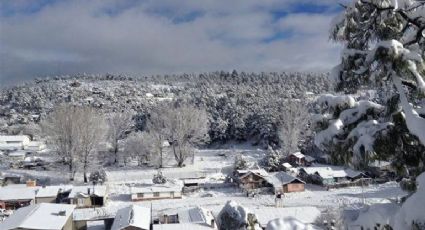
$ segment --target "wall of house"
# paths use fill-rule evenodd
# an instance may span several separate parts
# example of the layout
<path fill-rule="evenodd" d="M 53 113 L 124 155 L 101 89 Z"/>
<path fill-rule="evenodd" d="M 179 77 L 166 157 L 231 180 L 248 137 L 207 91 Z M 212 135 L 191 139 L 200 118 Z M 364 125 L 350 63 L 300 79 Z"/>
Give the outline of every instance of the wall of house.
<path fill-rule="evenodd" d="M 65 224 L 63 228 L 61 229 L 64 230 L 74 230 L 73 222 L 72 217 L 73 215 L 71 214 Z"/>
<path fill-rule="evenodd" d="M 182 193 L 180 192 L 174 192 L 174 195 L 170 194 L 173 192 L 160 192 L 158 195 L 160 196 L 154 196 L 154 193 L 143 193 L 143 196 L 144 197 L 137 195 L 142 193 L 135 193 L 131 194 L 131 198 L 133 201 L 142 200 L 146 200 L 165 199 L 178 199 L 182 197 Z"/>
<path fill-rule="evenodd" d="M 35 203 L 37 204 L 42 203 L 56 203 L 56 197 L 38 197 L 35 199 Z"/>
<path fill-rule="evenodd" d="M 305 185 L 302 183 L 290 183 L 292 184 L 287 184 L 283 186 L 283 189 L 285 193 L 296 192 L 301 192 L 305 190 Z"/>
<path fill-rule="evenodd" d="M 91 202 L 90 197 L 86 197 L 88 198 L 75 198 L 71 199 L 71 204 L 73 204 L 77 206 L 79 208 L 86 207 L 90 207 L 92 205 Z M 79 199 L 83 200 L 79 203 Z"/>

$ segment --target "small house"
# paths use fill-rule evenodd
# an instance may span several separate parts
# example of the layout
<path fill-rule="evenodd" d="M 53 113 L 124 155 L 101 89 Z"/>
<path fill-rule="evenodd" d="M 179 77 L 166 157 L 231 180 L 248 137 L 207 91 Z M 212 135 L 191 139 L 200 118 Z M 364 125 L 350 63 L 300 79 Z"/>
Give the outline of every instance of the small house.
<path fill-rule="evenodd" d="M 267 187 L 271 187 L 266 178 L 269 176 L 267 172 L 266 171 L 261 169 L 256 169 L 258 170 L 236 170 L 235 176 L 236 175 L 237 177 L 235 178 L 237 183 L 238 183 L 239 187 L 249 190 Z"/>
<path fill-rule="evenodd" d="M 42 151 L 42 150 L 46 149 L 46 144 L 44 142 L 38 141 L 30 141 L 25 147 L 24 149 L 27 151 L 34 152 Z"/>
<path fill-rule="evenodd" d="M 363 181 L 367 186 L 369 177 L 364 174 L 364 173 L 347 168 L 340 167 L 336 166 L 320 166 L 316 167 L 304 167 L 299 170 L 299 175 L 303 180 L 317 184 L 329 187 L 335 187 L 350 186 L 363 185 Z"/>
<path fill-rule="evenodd" d="M 168 182 L 164 184 L 154 184 L 146 186 L 140 187 L 132 187 L 130 188 L 131 192 L 131 200 L 134 201 L 156 200 L 161 199 L 181 199 L 182 197 L 182 193 L 183 185 L 182 181 L 177 181 L 173 182 Z"/>
<path fill-rule="evenodd" d="M 39 189 L 35 197 L 35 202 L 36 204 L 43 203 L 59 203 L 60 199 L 59 199 L 61 194 L 65 191 L 70 191 L 72 188 L 72 186 L 64 185 L 60 185 L 62 186 L 44 186 Z"/>
<path fill-rule="evenodd" d="M 41 204 L 36 204 L 21 208 L 16 211 L 9 217 L 4 221 L 0 223 L 0 229 L 5 230 L 23 230 L 21 229 L 30 230 L 70 230 L 74 229 L 73 227 L 72 214 L 74 210 L 75 206 L 67 204 L 52 204 L 45 203 Z"/>
<path fill-rule="evenodd" d="M 368 166 L 367 172 L 372 176 L 375 177 L 379 177 L 391 174 L 395 174 L 395 171 L 391 165 L 391 162 L 385 161 L 372 161 Z"/>
<path fill-rule="evenodd" d="M 293 168 L 291 164 L 287 162 L 286 162 L 282 164 L 282 167 L 284 171 L 289 171 Z"/>
<path fill-rule="evenodd" d="M 68 197 L 71 204 L 74 204 L 78 208 L 101 207 L 105 205 L 107 200 L 107 190 L 106 186 L 103 186 L 98 185 L 94 186 L 75 186 L 72 188 L 70 193 Z"/>
<path fill-rule="evenodd" d="M 119 209 L 114 220 L 111 230 L 150 230 L 151 220 L 151 208 L 144 207 L 137 205 L 131 205 L 121 209 Z"/>
<path fill-rule="evenodd" d="M 27 152 L 23 151 L 14 151 L 9 153 L 8 154 L 8 158 L 13 161 L 24 161 L 25 158 L 27 154 Z"/>
<path fill-rule="evenodd" d="M 293 153 L 288 156 L 288 160 L 291 164 L 301 166 L 308 166 L 312 165 L 316 161 L 313 157 L 305 155 L 300 152 L 295 152 L 297 153 Z"/>
<path fill-rule="evenodd" d="M 305 182 L 284 172 L 279 172 L 271 175 L 266 179 L 273 185 L 275 193 L 276 194 L 280 193 L 301 192 L 305 190 Z"/>
<path fill-rule="evenodd" d="M 11 185 L 3 187 L 0 187 L 0 208 L 9 210 L 13 210 L 26 206 L 30 205 L 35 203 L 35 196 L 39 188 L 40 187 L 34 186 L 30 186 L 30 187 L 25 184 L 18 184 L 16 185 Z"/>
<path fill-rule="evenodd" d="M 21 150 L 25 148 L 28 144 L 30 141 L 30 140 L 29 136 L 23 135 L 0 135 L 0 150 Z"/>

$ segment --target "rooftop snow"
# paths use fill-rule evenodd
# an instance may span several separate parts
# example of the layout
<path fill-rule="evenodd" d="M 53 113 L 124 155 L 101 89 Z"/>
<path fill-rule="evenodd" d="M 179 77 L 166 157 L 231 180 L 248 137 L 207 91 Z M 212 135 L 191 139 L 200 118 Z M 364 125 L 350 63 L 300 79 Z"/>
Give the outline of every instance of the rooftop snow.
<path fill-rule="evenodd" d="M 305 184 L 305 182 L 284 172 L 279 172 L 277 173 L 271 174 L 270 176 L 266 178 L 269 183 L 273 184 L 274 188 L 279 187 L 283 185 L 288 184 L 294 181 L 298 181 Z"/>
<path fill-rule="evenodd" d="M 32 200 L 35 198 L 36 192 L 40 187 L 36 187 L 18 186 L 8 186 L 4 187 L 0 187 L 0 200 L 6 201 L 9 200 Z"/>
<path fill-rule="evenodd" d="M 40 204 L 32 205 L 18 209 L 13 215 L 8 218 L 2 223 L 0 223 L 0 229 L 8 230 L 11 229 L 24 229 L 57 230 L 61 230 L 64 226 L 71 215 L 75 207 L 74 205 L 64 204 L 58 204 L 42 203 Z M 59 213 L 64 211 L 66 213 L 63 215 L 59 215 Z"/>
<path fill-rule="evenodd" d="M 20 141 L 18 142 L 28 141 L 30 140 L 28 136 L 24 135 L 0 135 L 0 142 L 10 142 L 8 141 L 16 142 Z"/>
<path fill-rule="evenodd" d="M 211 212 L 199 207 L 197 207 L 193 208 L 187 209 L 178 213 L 179 221 L 181 223 L 201 223 L 210 224 L 211 222 L 214 218 Z"/>
<path fill-rule="evenodd" d="M 312 207 L 306 206 L 308 207 L 290 207 L 286 208 L 264 207 L 258 208 L 251 210 L 256 216 L 261 226 L 266 226 L 272 220 L 279 218 L 290 218 L 290 217 L 298 219 L 301 223 L 307 224 L 314 223 L 321 214 L 320 210 L 316 207 Z"/>
<path fill-rule="evenodd" d="M 311 175 L 317 173 L 323 178 L 334 178 L 349 177 L 353 178 L 363 173 L 358 171 L 357 171 L 347 168 L 345 168 L 337 166 L 324 165 L 322 166 L 310 167 L 306 167 L 302 168 L 307 174 Z"/>
<path fill-rule="evenodd" d="M 206 230 L 210 230 L 212 229 L 211 226 L 205 224 L 187 223 L 179 223 L 175 224 L 159 224 L 153 225 L 153 230 L 201 230 L 205 229 Z"/>
<path fill-rule="evenodd" d="M 106 196 L 106 186 L 99 186 L 101 185 L 94 186 L 94 192 L 93 190 L 93 186 L 92 186 L 86 185 L 88 186 L 74 186 L 71 191 L 69 195 L 69 198 L 74 198 L 78 195 L 87 196 L 93 193 L 93 191 L 96 196 L 102 197 Z M 90 189 L 90 194 L 88 194 L 88 192 Z"/>
<path fill-rule="evenodd" d="M 60 190 L 66 191 L 72 189 L 72 185 L 60 185 L 58 186 L 51 186 L 41 187 L 38 191 L 36 195 L 36 197 L 56 197 Z"/>
<path fill-rule="evenodd" d="M 297 157 L 295 158 L 300 158 L 300 159 L 306 156 L 300 152 L 294 152 L 296 153 L 292 153 L 291 155 Z"/>
<path fill-rule="evenodd" d="M 123 229 L 129 227 L 134 227 L 139 228 L 144 230 L 148 230 L 150 229 L 151 217 L 151 212 L 150 208 L 144 207 L 137 205 L 132 205 L 127 207 L 126 207 L 119 210 L 118 211 L 114 220 L 114 222 L 111 229 L 114 230 L 118 230 Z"/>
<path fill-rule="evenodd" d="M 144 193 L 163 192 L 181 192 L 183 187 L 183 185 L 182 181 L 178 180 L 178 181 L 173 182 L 175 183 L 168 182 L 165 184 L 153 184 L 148 186 L 142 187 L 131 187 L 130 190 L 132 194 L 137 193 Z"/>

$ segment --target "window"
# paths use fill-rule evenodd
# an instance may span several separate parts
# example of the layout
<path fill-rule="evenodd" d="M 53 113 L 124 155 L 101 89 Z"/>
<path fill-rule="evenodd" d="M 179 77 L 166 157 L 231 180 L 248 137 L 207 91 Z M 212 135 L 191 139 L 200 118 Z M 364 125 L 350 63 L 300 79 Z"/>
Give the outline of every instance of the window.
<path fill-rule="evenodd" d="M 160 195 L 160 193 L 158 192 L 154 192 L 153 195 L 155 197 L 159 197 Z"/>
<path fill-rule="evenodd" d="M 143 198 L 144 196 L 144 194 L 142 193 L 137 193 L 137 198 Z"/>

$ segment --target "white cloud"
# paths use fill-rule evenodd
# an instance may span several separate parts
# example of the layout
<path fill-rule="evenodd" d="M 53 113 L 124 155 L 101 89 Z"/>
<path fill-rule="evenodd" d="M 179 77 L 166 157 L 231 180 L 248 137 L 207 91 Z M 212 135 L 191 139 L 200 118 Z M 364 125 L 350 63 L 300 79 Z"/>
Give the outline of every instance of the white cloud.
<path fill-rule="evenodd" d="M 292 1 L 266 0 L 262 1 L 248 0 L 236 0 L 230 4 L 226 1 L 205 0 L 201 4 L 199 0 L 180 1 L 168 0 L 126 4 L 117 6 L 117 1 L 109 0 L 97 1 L 65 1 L 44 7 L 41 11 L 30 14 L 17 14 L 0 20 L 0 83 L 9 83 L 31 78 L 37 75 L 68 74 L 83 72 L 101 73 L 112 72 L 119 72 L 141 74 L 153 74 L 210 71 L 236 69 L 242 71 L 325 70 L 336 64 L 338 57 L 338 48 L 328 42 L 328 26 L 332 16 L 328 14 L 290 14 L 276 21 L 270 11 L 288 6 Z M 173 18 L 186 16 L 192 12 L 201 12 L 185 23 L 174 23 Z M 292 31 L 288 38 L 263 42 L 279 32 Z M 108 8 L 117 11 L 109 14 L 105 13 Z"/>

